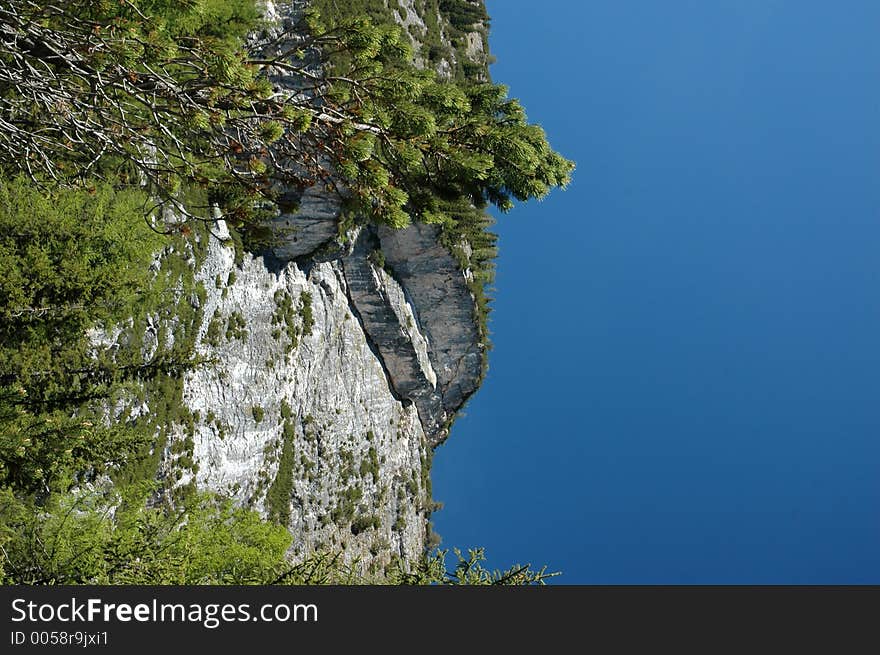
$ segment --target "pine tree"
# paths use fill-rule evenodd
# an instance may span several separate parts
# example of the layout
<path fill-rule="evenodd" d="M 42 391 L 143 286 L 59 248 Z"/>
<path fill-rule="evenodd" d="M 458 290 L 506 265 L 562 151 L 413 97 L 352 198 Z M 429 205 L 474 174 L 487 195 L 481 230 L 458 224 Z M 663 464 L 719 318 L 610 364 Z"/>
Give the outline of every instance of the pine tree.
<path fill-rule="evenodd" d="M 0 317 L 0 486 L 9 485 L 26 492 L 48 489 L 65 476 L 89 468 L 95 473 L 120 464 L 144 445 L 146 437 L 136 431 L 108 425 L 73 412 L 89 400 L 104 397 L 125 374 L 111 355 L 89 342 L 88 329 L 109 324 L 131 314 L 151 285 L 150 261 L 163 242 L 140 217 L 145 197 L 141 191 L 114 191 L 110 185 L 98 183 L 86 190 L 56 190 L 48 195 L 21 179 L 13 181 L 0 180 Z"/>
<path fill-rule="evenodd" d="M 24 174 L 40 184 L 74 184 L 109 171 L 145 188 L 159 204 L 172 204 L 178 217 L 194 215 L 180 199 L 181 186 L 201 186 L 234 224 L 255 220 L 260 200 L 272 200 L 278 188 L 330 184 L 350 195 L 369 219 L 399 227 L 413 220 L 440 222 L 448 219 L 437 200 L 462 194 L 478 205 L 488 202 L 508 210 L 513 199 L 539 197 L 567 182 L 573 165 L 551 150 L 541 129 L 527 123 L 520 104 L 506 98 L 506 88 L 488 83 L 461 87 L 413 65 L 410 43 L 396 26 L 374 25 L 365 17 L 340 23 L 326 22 L 310 10 L 285 34 L 266 31 L 253 0 L 140 1 L 87 0 L 74 6 L 25 0 L 11 0 L 0 7 L 0 169 Z M 297 81 L 298 93 L 272 85 L 279 73 Z"/>

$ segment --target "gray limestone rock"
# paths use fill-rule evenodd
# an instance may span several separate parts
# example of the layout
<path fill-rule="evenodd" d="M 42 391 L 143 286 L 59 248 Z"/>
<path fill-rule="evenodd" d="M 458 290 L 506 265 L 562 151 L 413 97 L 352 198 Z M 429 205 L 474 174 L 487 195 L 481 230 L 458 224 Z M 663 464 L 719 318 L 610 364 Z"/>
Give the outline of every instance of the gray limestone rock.
<path fill-rule="evenodd" d="M 305 553 L 317 547 L 342 547 L 349 559 L 385 563 L 395 554 L 409 561 L 422 551 L 426 527 L 427 481 L 422 479 L 422 463 L 429 447 L 415 407 L 396 398 L 381 360 L 376 357 L 350 305 L 347 284 L 339 262 L 314 264 L 307 273 L 292 262 L 273 272 L 262 259 L 246 255 L 240 268 L 235 266 L 232 250 L 212 237 L 205 262 L 197 275 L 208 291 L 204 306 L 206 319 L 199 336 L 199 354 L 214 361 L 213 365 L 196 367 L 185 376 L 184 401 L 201 419 L 194 432 L 194 456 L 198 486 L 230 494 L 243 503 L 270 514 L 269 492 L 279 475 L 291 476 L 293 493 L 286 500 L 295 553 Z M 210 341 L 207 337 L 211 319 L 225 325 L 234 314 L 245 318 L 244 335 Z M 293 464 L 285 469 L 279 462 L 286 438 L 292 440 Z M 235 270 L 235 283 L 219 289 L 213 280 L 227 280 Z M 296 311 L 283 312 L 287 301 Z M 310 312 L 303 311 L 306 297 Z"/>
<path fill-rule="evenodd" d="M 447 416 L 452 416 L 478 388 L 481 378 L 483 345 L 479 336 L 474 299 L 468 287 L 466 278 L 457 261 L 440 242 L 438 226 L 415 224 L 402 230 L 379 228 L 379 240 L 387 263 L 412 304 L 421 331 L 427 341 L 430 360 L 437 377 L 437 384 Z M 431 435 L 435 443 L 443 439 L 446 434 Z"/>
<path fill-rule="evenodd" d="M 178 486 L 195 481 L 200 488 L 222 492 L 268 516 L 284 519 L 294 537 L 293 556 L 302 556 L 317 548 L 341 549 L 348 560 L 381 567 L 398 557 L 411 562 L 423 552 L 432 504 L 428 476 L 431 449 L 445 438 L 452 418 L 480 383 L 483 350 L 467 274 L 440 242 L 438 227 L 418 224 L 402 230 L 370 227 L 339 238 L 340 197 L 320 184 L 300 190 L 287 190 L 273 224 L 282 240 L 265 258 L 245 253 L 238 266 L 228 233 L 221 220 L 205 245 L 207 255 L 194 273 L 207 292 L 198 305 L 204 317 L 196 340 L 197 353 L 207 362 L 184 373 L 183 401 L 197 417 L 190 435 L 177 425 L 162 453 L 162 474 L 172 474 L 175 441 L 190 441 L 194 465 L 176 477 Z M 305 4 L 301 2 L 267 4 L 267 14 L 286 21 Z M 424 24 L 408 0 L 406 24 Z M 158 326 L 151 324 L 144 344 L 152 350 Z M 295 82 L 278 75 L 276 83 L 297 93 Z M 150 411 L 146 403 L 137 412 Z"/>
<path fill-rule="evenodd" d="M 370 259 L 379 259 L 381 251 L 374 230 L 363 231 L 351 255 L 343 259 L 343 267 L 351 301 L 367 336 L 385 367 L 391 384 L 399 397 L 416 405 L 424 428 L 432 437 L 440 430 L 446 417 L 437 387 L 437 376 L 431 363 L 427 340 L 419 331 L 417 318 L 400 285 L 382 268 Z"/>

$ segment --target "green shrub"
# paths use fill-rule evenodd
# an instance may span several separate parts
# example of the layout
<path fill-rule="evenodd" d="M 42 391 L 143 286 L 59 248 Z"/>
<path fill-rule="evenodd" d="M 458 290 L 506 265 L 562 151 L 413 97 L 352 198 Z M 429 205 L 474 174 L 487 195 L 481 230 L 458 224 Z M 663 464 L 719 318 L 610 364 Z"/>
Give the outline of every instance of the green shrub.
<path fill-rule="evenodd" d="M 282 436 L 282 448 L 277 470 L 275 477 L 267 492 L 266 503 L 269 519 L 277 524 L 286 526 L 290 519 L 290 503 L 293 490 L 294 476 L 294 467 L 296 462 L 295 441 L 295 429 L 292 423 L 285 421 Z"/>
<path fill-rule="evenodd" d="M 237 339 L 242 340 L 246 339 L 248 335 L 248 331 L 246 329 L 246 322 L 243 315 L 238 311 L 234 311 L 228 318 L 226 331 L 225 335 L 227 340 Z"/>
<path fill-rule="evenodd" d="M 350 529 L 351 533 L 355 536 L 371 528 L 378 529 L 381 524 L 380 519 L 374 515 L 370 515 L 368 516 L 358 516 L 352 523 Z"/>
<path fill-rule="evenodd" d="M 301 306 L 300 309 L 300 315 L 302 322 L 303 335 L 311 335 L 314 324 L 314 320 L 312 308 L 312 295 L 308 292 L 303 292 L 300 297 Z"/>
<path fill-rule="evenodd" d="M 177 512 L 167 512 L 163 507 L 147 507 L 143 492 L 133 490 L 122 495 L 94 493 L 57 496 L 39 509 L 14 497 L 9 490 L 0 490 L 0 543 L 3 547 L 4 565 L 0 581 L 7 584 L 266 584 L 281 571 L 291 538 L 287 531 L 265 522 L 254 512 L 234 507 L 231 502 L 206 494 L 192 496 Z"/>

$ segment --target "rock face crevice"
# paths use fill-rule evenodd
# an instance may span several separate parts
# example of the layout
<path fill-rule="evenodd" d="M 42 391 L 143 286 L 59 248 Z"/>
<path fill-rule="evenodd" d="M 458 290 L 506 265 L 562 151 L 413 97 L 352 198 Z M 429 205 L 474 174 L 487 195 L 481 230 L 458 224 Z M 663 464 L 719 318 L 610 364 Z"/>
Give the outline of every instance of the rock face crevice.
<path fill-rule="evenodd" d="M 440 243 L 439 228 L 417 224 L 400 230 L 380 227 L 362 231 L 351 253 L 341 260 L 351 300 L 371 341 L 375 344 L 396 394 L 416 404 L 425 431 L 434 446 L 447 436 L 449 422 L 479 385 L 482 362 L 482 347 L 477 326 L 474 299 L 468 287 L 466 278 L 458 263 Z M 381 268 L 376 261 L 385 261 Z"/>
<path fill-rule="evenodd" d="M 351 254 L 342 260 L 343 268 L 351 300 L 360 318 L 365 332 L 375 346 L 389 376 L 389 382 L 399 396 L 415 404 L 424 428 L 432 438 L 440 430 L 444 417 L 442 398 L 436 389 L 437 377 L 430 360 L 428 342 L 419 330 L 415 313 L 399 284 L 386 271 L 371 260 L 371 254 L 381 252 L 375 230 L 369 229 L 361 233 Z"/>
<path fill-rule="evenodd" d="M 461 269 L 457 261 L 440 242 L 440 227 L 415 223 L 402 231 L 382 227 L 378 229 L 381 246 L 388 265 L 412 302 L 419 325 L 429 346 L 428 352 L 433 369 L 437 376 L 437 384 L 448 419 L 458 411 L 479 386 L 481 380 L 483 349 L 476 316 L 475 300 L 469 289 L 466 274 Z"/>

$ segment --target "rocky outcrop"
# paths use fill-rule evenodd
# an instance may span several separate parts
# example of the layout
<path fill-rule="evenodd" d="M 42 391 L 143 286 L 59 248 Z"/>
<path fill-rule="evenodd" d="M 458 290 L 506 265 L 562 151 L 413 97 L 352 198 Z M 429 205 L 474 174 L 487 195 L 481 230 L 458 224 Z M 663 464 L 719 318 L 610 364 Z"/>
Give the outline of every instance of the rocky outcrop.
<path fill-rule="evenodd" d="M 380 244 L 388 265 L 411 301 L 420 328 L 429 346 L 428 353 L 437 378 L 437 385 L 442 398 L 446 419 L 451 418 L 477 388 L 481 379 L 482 353 L 484 346 L 480 339 L 473 297 L 467 285 L 466 272 L 462 271 L 457 261 L 441 243 L 439 227 L 430 225 L 416 224 L 402 230 L 379 227 Z"/>
<path fill-rule="evenodd" d="M 431 504 L 426 468 L 431 448 L 445 438 L 451 418 L 478 386 L 482 355 L 472 297 L 457 262 L 440 243 L 437 228 L 418 224 L 402 230 L 369 228 L 362 231 L 349 254 L 331 262 L 280 260 L 277 251 L 269 258 L 244 254 L 239 265 L 220 224 L 220 231 L 208 237 L 207 254 L 195 277 L 207 289 L 201 308 L 205 317 L 198 336 L 198 354 L 213 363 L 190 370 L 184 380 L 184 402 L 197 418 L 191 438 L 197 485 L 228 494 L 268 515 L 285 517 L 300 553 L 319 547 L 342 547 L 350 558 L 388 565 L 394 555 L 407 560 L 417 556 L 423 546 Z M 181 429 L 167 446 L 170 452 L 187 437 Z"/>
<path fill-rule="evenodd" d="M 430 497 L 423 471 L 430 447 L 415 407 L 397 397 L 381 359 L 377 357 L 350 303 L 348 286 L 341 262 L 319 263 L 303 269 L 293 262 L 271 268 L 263 258 L 245 255 L 240 267 L 235 265 L 233 250 L 212 236 L 206 258 L 197 275 L 208 292 L 204 304 L 205 320 L 199 335 L 199 354 L 214 361 L 212 365 L 196 367 L 185 376 L 184 401 L 199 418 L 193 435 L 197 485 L 232 495 L 242 503 L 287 519 L 296 552 L 307 552 L 317 547 L 342 547 L 349 558 L 386 565 L 395 555 L 410 560 L 423 548 Z"/>
<path fill-rule="evenodd" d="M 432 445 L 436 445 L 447 437 L 450 420 L 479 385 L 482 362 L 482 346 L 477 326 L 474 301 L 460 265 L 440 243 L 439 229 L 433 226 L 417 224 L 401 230 L 380 227 L 362 233 L 352 253 L 343 260 L 343 268 L 351 299 L 368 337 L 374 345 L 388 373 L 390 384 L 400 398 L 414 403 Z"/>
<path fill-rule="evenodd" d="M 341 209 L 341 199 L 334 192 L 316 185 L 300 191 L 289 190 L 282 194 L 280 201 L 282 212 L 272 222 L 273 233 L 280 237 L 278 243 L 271 248 L 273 253 L 281 262 L 307 257 L 327 261 L 337 258 L 343 251 L 344 247 L 338 240 L 338 220 Z M 288 206 L 291 211 L 283 211 Z"/>
<path fill-rule="evenodd" d="M 190 449 L 193 466 L 175 473 L 178 486 L 195 481 L 199 487 L 223 492 L 277 520 L 285 521 L 294 537 L 294 554 L 303 554 L 320 547 L 342 549 L 347 558 L 375 568 L 416 558 L 423 550 L 432 506 L 429 476 L 431 449 L 446 437 L 453 417 L 479 385 L 483 350 L 467 274 L 440 241 L 438 227 L 417 224 L 402 230 L 371 227 L 339 237 L 340 198 L 318 183 L 305 189 L 286 189 L 274 225 L 282 240 L 262 255 L 235 253 L 223 225 L 201 245 L 206 252 L 195 273 L 205 290 L 196 352 L 212 365 L 195 367 L 184 375 L 183 401 L 196 418 L 191 426 L 173 430 L 163 456 L 166 475 L 173 469 L 174 453 Z M 269 13 L 280 20 L 303 7 L 303 2 L 269 4 Z"/>
<path fill-rule="evenodd" d="M 343 268 L 352 304 L 370 341 L 373 345 L 387 372 L 390 384 L 400 398 L 416 405 L 423 426 L 434 442 L 445 420 L 442 397 L 437 388 L 437 376 L 433 368 L 428 341 L 419 330 L 416 310 L 409 302 L 403 289 L 379 263 L 384 256 L 374 229 L 363 231 L 352 253 L 343 260 Z"/>

